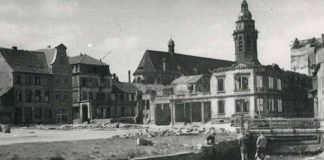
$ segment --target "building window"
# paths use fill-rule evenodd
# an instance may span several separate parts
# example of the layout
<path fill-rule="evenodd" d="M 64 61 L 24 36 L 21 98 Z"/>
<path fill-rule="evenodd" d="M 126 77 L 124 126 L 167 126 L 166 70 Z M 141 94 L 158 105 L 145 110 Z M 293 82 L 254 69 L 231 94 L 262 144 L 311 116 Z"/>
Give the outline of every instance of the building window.
<path fill-rule="evenodd" d="M 35 79 L 35 85 L 40 85 L 41 83 L 41 78 L 38 76 L 36 76 Z"/>
<path fill-rule="evenodd" d="M 91 92 L 89 92 L 89 100 L 93 100 L 93 93 Z"/>
<path fill-rule="evenodd" d="M 42 108 L 33 108 L 34 110 L 34 114 L 36 119 L 41 119 L 42 117 Z"/>
<path fill-rule="evenodd" d="M 26 90 L 26 101 L 28 102 L 32 102 L 32 91 L 28 90 Z"/>
<path fill-rule="evenodd" d="M 58 84 L 60 84 L 60 78 L 58 77 L 55 78 L 55 83 Z"/>
<path fill-rule="evenodd" d="M 132 95 L 130 94 L 128 94 L 128 101 L 132 101 Z"/>
<path fill-rule="evenodd" d="M 260 76 L 255 77 L 257 78 L 257 88 L 259 89 L 263 88 L 263 78 L 264 77 Z"/>
<path fill-rule="evenodd" d="M 278 78 L 277 81 L 277 89 L 281 91 L 282 89 L 281 83 L 281 79 Z"/>
<path fill-rule="evenodd" d="M 21 76 L 19 74 L 17 77 L 17 81 L 16 82 L 17 84 L 21 84 Z"/>
<path fill-rule="evenodd" d="M 68 84 L 68 78 L 66 77 L 64 77 L 64 84 Z"/>
<path fill-rule="evenodd" d="M 64 92 L 63 100 L 64 99 L 66 102 L 68 99 L 69 92 Z"/>
<path fill-rule="evenodd" d="M 16 93 L 16 100 L 17 102 L 21 102 L 22 100 L 22 94 L 21 90 L 17 90 Z"/>
<path fill-rule="evenodd" d="M 264 105 L 263 98 L 257 98 L 257 106 L 256 111 L 259 113 L 264 111 Z"/>
<path fill-rule="evenodd" d="M 223 100 L 219 100 L 218 103 L 218 114 L 221 114 L 219 115 L 224 114 L 225 114 L 225 101 Z"/>
<path fill-rule="evenodd" d="M 27 76 L 26 79 L 26 84 L 30 84 L 28 85 L 32 84 L 32 77 L 31 76 Z"/>
<path fill-rule="evenodd" d="M 50 101 L 49 100 L 49 91 L 45 91 L 44 100 L 46 102 Z"/>
<path fill-rule="evenodd" d="M 35 100 L 36 102 L 40 102 L 41 100 L 41 91 L 40 90 L 36 90 L 35 93 Z"/>
<path fill-rule="evenodd" d="M 238 100 L 235 101 L 235 106 L 236 110 L 235 108 L 236 113 L 242 113 L 243 110 L 244 113 L 248 113 L 249 111 L 249 101 L 244 99 L 240 99 Z"/>
<path fill-rule="evenodd" d="M 102 78 L 101 76 L 100 81 L 100 87 L 106 87 L 106 81 L 103 76 Z"/>
<path fill-rule="evenodd" d="M 59 101 L 61 98 L 60 92 L 58 91 L 57 90 L 55 96 L 57 101 Z"/>
<path fill-rule="evenodd" d="M 120 94 L 120 102 L 123 102 L 124 98 L 124 94 Z"/>
<path fill-rule="evenodd" d="M 242 50 L 243 52 L 243 45 L 242 38 L 243 37 L 239 36 L 239 42 L 238 43 L 240 53 Z"/>
<path fill-rule="evenodd" d="M 83 92 L 82 95 L 82 100 L 87 100 L 87 92 Z"/>
<path fill-rule="evenodd" d="M 115 101 L 115 96 L 116 95 L 112 94 L 110 96 L 111 101 Z"/>
<path fill-rule="evenodd" d="M 248 77 L 246 76 L 239 76 L 235 78 L 235 90 L 238 91 L 247 90 L 249 89 L 248 84 Z"/>
<path fill-rule="evenodd" d="M 273 98 L 269 98 L 268 101 L 268 109 L 270 112 L 274 112 L 275 110 L 274 103 L 274 99 Z"/>
<path fill-rule="evenodd" d="M 145 100 L 145 102 L 146 110 L 150 110 L 150 101 L 149 100 Z"/>
<path fill-rule="evenodd" d="M 269 89 L 273 89 L 274 88 L 273 81 L 273 77 L 269 77 Z"/>
<path fill-rule="evenodd" d="M 89 78 L 88 81 L 88 87 L 93 87 L 93 82 L 91 78 Z"/>
<path fill-rule="evenodd" d="M 87 83 L 86 78 L 81 78 L 82 80 L 82 86 L 86 87 L 87 85 Z"/>
<path fill-rule="evenodd" d="M 224 84 L 224 78 L 217 78 L 217 90 L 218 92 L 222 92 L 225 91 Z"/>
<path fill-rule="evenodd" d="M 282 112 L 282 100 L 280 99 L 277 100 L 278 104 L 278 112 Z"/>

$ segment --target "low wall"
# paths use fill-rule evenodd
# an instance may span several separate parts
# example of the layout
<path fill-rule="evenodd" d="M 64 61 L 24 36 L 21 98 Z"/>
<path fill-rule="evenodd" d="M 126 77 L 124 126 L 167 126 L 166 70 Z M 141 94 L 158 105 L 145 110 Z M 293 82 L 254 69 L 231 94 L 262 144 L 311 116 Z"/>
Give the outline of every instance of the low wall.
<path fill-rule="evenodd" d="M 199 151 L 195 152 L 186 152 L 167 155 L 161 156 L 157 156 L 145 157 L 135 158 L 132 160 L 240 160 L 240 151 L 238 145 L 237 140 L 223 140 L 225 141 L 220 141 L 213 145 L 202 146 L 202 147 Z"/>

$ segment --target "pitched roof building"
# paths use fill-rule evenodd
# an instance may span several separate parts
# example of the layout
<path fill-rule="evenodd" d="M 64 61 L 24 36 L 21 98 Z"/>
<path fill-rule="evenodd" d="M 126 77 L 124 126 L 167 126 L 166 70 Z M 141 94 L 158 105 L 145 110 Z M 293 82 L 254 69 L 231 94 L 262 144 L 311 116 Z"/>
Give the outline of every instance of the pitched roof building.
<path fill-rule="evenodd" d="M 207 74 L 211 74 L 211 71 L 216 68 L 224 66 L 229 66 L 235 63 L 230 61 L 194 56 L 177 53 L 174 53 L 174 46 L 170 45 L 175 43 L 171 39 L 169 43 L 169 52 L 149 50 L 145 52 L 134 74 L 135 80 L 136 83 L 155 84 L 167 84 L 171 83 L 174 79 L 183 75 Z"/>

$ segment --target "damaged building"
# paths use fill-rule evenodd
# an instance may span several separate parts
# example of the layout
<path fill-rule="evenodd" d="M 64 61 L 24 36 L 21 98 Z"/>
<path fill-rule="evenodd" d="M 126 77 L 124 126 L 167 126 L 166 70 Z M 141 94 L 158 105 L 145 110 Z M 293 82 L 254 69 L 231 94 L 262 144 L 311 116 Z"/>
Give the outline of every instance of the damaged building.
<path fill-rule="evenodd" d="M 153 123 L 159 125 L 166 125 L 180 123 L 208 123 L 206 122 L 219 123 L 228 122 L 237 116 L 243 114 L 248 118 L 273 117 L 281 117 L 285 118 L 298 117 L 314 117 L 312 102 L 307 98 L 308 92 L 312 85 L 310 79 L 307 75 L 289 71 L 285 71 L 275 64 L 269 65 L 263 65 L 259 62 L 258 57 L 257 46 L 258 32 L 255 27 L 255 22 L 248 7 L 248 3 L 244 0 L 241 5 L 241 11 L 236 24 L 236 28 L 233 34 L 235 45 L 235 61 L 227 61 L 186 55 L 175 53 L 175 43 L 171 39 L 168 44 L 168 52 L 156 51 L 149 50 L 145 52 L 141 61 L 134 75 L 134 82 L 143 88 L 144 120 L 145 123 Z"/>

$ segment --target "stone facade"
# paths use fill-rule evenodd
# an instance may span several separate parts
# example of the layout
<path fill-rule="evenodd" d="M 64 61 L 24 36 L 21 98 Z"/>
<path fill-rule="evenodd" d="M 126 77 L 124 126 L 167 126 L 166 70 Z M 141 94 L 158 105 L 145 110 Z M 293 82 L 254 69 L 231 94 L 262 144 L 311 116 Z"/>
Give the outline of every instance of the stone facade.
<path fill-rule="evenodd" d="M 85 54 L 81 54 L 78 56 L 68 58 L 72 66 L 72 76 L 73 98 L 73 120 L 77 123 L 90 120 L 96 118 L 108 118 L 109 116 L 110 109 L 109 105 L 112 91 L 112 77 L 109 69 L 109 65 L 104 63 L 100 60 L 95 59 Z"/>
<path fill-rule="evenodd" d="M 53 74 L 52 82 L 52 86 L 50 98 L 54 109 L 53 111 L 55 115 L 54 120 L 55 118 L 55 123 L 72 123 L 72 69 L 70 64 L 68 58 L 66 51 L 67 47 L 61 44 L 54 48 L 48 47 L 49 48 L 38 50 L 45 53 L 47 63 Z"/>

